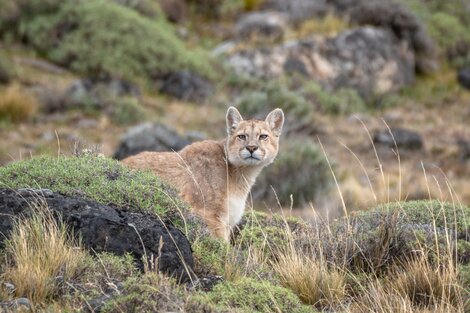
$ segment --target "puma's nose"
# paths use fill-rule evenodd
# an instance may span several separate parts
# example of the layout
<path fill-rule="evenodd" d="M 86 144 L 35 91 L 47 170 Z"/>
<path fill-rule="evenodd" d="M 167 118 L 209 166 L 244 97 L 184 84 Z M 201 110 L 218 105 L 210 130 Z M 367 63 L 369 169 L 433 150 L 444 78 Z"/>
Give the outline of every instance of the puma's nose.
<path fill-rule="evenodd" d="M 246 145 L 246 149 L 251 153 L 252 153 L 258 149 L 258 146 L 251 145 L 248 145 L 247 147 Z"/>

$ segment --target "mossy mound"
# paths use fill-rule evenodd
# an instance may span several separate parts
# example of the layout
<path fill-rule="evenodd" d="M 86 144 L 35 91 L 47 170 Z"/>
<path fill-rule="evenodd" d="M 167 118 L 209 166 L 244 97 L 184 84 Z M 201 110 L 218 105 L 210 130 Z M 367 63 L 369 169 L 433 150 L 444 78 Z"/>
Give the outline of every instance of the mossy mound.
<path fill-rule="evenodd" d="M 34 5 L 37 1 L 21 3 L 17 9 L 19 16 L 11 33 L 18 33 L 26 43 L 30 45 L 46 58 L 80 73 L 92 76 L 105 77 L 113 76 L 129 80 L 137 80 L 157 78 L 172 71 L 181 70 L 187 70 L 195 72 L 207 77 L 212 73 L 208 55 L 200 50 L 189 51 L 184 44 L 176 35 L 172 27 L 160 13 L 150 17 L 142 14 L 139 6 L 120 4 L 116 1 L 106 0 L 94 0 L 90 1 L 66 2 L 50 1 L 43 5 Z"/>
<path fill-rule="evenodd" d="M 314 308 L 310 306 L 302 304 L 300 300 L 291 290 L 278 286 L 274 285 L 267 281 L 244 277 L 239 280 L 234 282 L 226 282 L 216 285 L 211 292 L 197 296 L 195 297 L 215 306 L 219 311 L 228 312 L 290 312 L 294 313 L 309 312 L 315 312 Z"/>
<path fill-rule="evenodd" d="M 84 155 L 79 157 L 37 157 L 12 163 L 0 169 L 0 184 L 4 187 L 16 189 L 21 188 L 44 188 L 70 196 L 81 197 L 99 202 L 104 204 L 118 206 L 127 210 L 158 214 L 160 217 L 170 219 L 174 222 L 181 220 L 181 210 L 185 209 L 183 202 L 176 196 L 175 192 L 165 185 L 154 175 L 148 172 L 130 170 L 117 161 L 107 158 Z"/>
<path fill-rule="evenodd" d="M 367 211 L 358 212 L 347 219 L 343 218 L 332 225 L 333 233 L 320 239 L 325 242 L 328 259 L 348 259 L 349 267 L 353 272 L 361 271 L 372 272 L 385 270 L 392 265 L 414 257 L 423 252 L 433 261 L 451 253 L 457 261 L 466 263 L 465 256 L 470 253 L 468 243 L 470 239 L 470 208 L 456 204 L 427 200 L 389 203 Z"/>
<path fill-rule="evenodd" d="M 288 246 L 289 242 L 301 238 L 309 228 L 309 225 L 304 221 L 294 217 L 285 217 L 279 214 L 269 215 L 265 213 L 256 211 L 250 211 L 244 215 L 241 222 L 238 226 L 234 238 L 234 245 L 246 249 L 255 249 L 269 257 L 275 256 L 278 250 L 285 250 Z"/>
<path fill-rule="evenodd" d="M 124 288 L 119 296 L 105 304 L 101 312 L 185 312 L 192 313 L 203 312 L 208 313 L 213 312 L 217 312 L 212 305 L 203 302 L 191 297 L 188 291 L 171 280 L 158 275 L 154 273 L 150 273 L 139 277 L 133 277 L 127 280 L 124 284 Z"/>

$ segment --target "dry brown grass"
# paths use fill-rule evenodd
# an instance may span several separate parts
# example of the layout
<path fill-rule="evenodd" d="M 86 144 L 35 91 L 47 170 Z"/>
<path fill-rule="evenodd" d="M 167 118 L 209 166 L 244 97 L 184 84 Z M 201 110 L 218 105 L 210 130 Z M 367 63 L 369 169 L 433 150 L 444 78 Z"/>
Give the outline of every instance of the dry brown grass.
<path fill-rule="evenodd" d="M 17 84 L 12 84 L 4 90 L 0 92 L 0 121 L 6 121 L 16 123 L 28 120 L 34 116 L 39 106 L 38 101 L 31 95 L 24 90 Z"/>
<path fill-rule="evenodd" d="M 36 210 L 30 218 L 18 220 L 5 247 L 7 258 L 7 263 L 1 280 L 12 283 L 15 287 L 15 297 L 28 297 L 36 306 L 53 297 L 60 287 L 60 281 L 65 282 L 75 276 L 80 271 L 80 266 L 85 260 L 86 254 L 72 239 L 64 225 L 59 225 L 45 206 Z"/>
<path fill-rule="evenodd" d="M 462 292 L 462 288 L 459 284 L 457 271 L 452 261 L 446 261 L 445 263 L 434 266 L 430 264 L 427 256 L 423 255 L 417 259 L 409 261 L 391 270 L 387 279 L 370 279 L 367 283 L 363 290 L 362 295 L 349 309 L 350 312 L 358 313 L 373 312 L 387 313 L 398 312 L 466 312 L 466 304 Z"/>
<path fill-rule="evenodd" d="M 273 269 L 279 276 L 283 285 L 293 290 L 303 302 L 313 305 L 319 308 L 334 307 L 343 302 L 346 296 L 346 279 L 345 272 L 338 269 L 333 265 L 329 265 L 323 260 L 315 260 L 297 251 L 291 250 L 280 254 L 277 259 L 272 265 Z"/>

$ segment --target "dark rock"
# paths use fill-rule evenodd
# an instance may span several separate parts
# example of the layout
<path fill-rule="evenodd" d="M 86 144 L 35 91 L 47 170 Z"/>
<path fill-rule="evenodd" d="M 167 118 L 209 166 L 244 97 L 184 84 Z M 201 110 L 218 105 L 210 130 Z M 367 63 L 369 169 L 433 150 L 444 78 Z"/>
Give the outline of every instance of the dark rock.
<path fill-rule="evenodd" d="M 470 66 L 461 69 L 458 71 L 458 75 L 457 76 L 459 84 L 463 87 L 470 90 Z"/>
<path fill-rule="evenodd" d="M 364 27 L 345 31 L 334 38 L 326 38 L 318 37 L 284 44 L 277 47 L 240 51 L 228 56 L 228 62 L 239 75 L 267 79 L 279 77 L 291 72 L 299 72 L 317 81 L 330 90 L 347 87 L 356 89 L 362 97 L 367 98 L 396 91 L 403 87 L 411 84 L 414 80 L 414 57 L 412 51 L 408 50 L 405 43 L 399 42 L 391 32 L 378 28 Z"/>
<path fill-rule="evenodd" d="M 187 10 L 186 3 L 182 0 L 158 0 L 159 3 L 162 10 L 169 21 L 173 23 L 179 23 L 183 21 L 184 21 L 186 14 Z"/>
<path fill-rule="evenodd" d="M 178 151 L 190 143 L 190 141 L 177 134 L 175 131 L 160 123 L 144 123 L 131 128 L 123 137 L 113 157 L 120 160 L 143 151 Z"/>
<path fill-rule="evenodd" d="M 213 92 L 213 88 L 211 83 L 200 76 L 194 73 L 186 71 L 179 71 L 181 72 L 176 72 L 166 75 L 161 79 L 162 83 L 159 91 L 165 94 L 167 94 L 181 100 L 199 102 L 210 96 Z"/>
<path fill-rule="evenodd" d="M 144 267 L 143 260 L 147 258 L 147 262 L 155 261 L 160 271 L 177 277 L 186 282 L 190 278 L 186 269 L 192 269 L 194 265 L 190 243 L 181 231 L 174 226 L 168 221 L 162 221 L 152 214 L 133 213 L 124 211 L 92 201 L 72 197 L 68 197 L 48 191 L 24 189 L 20 191 L 5 189 L 0 189 L 0 236 L 0 248 L 4 247 L 4 240 L 10 235 L 15 219 L 19 216 L 30 216 L 34 207 L 32 203 L 45 203 L 55 217 L 69 226 L 75 235 L 80 236 L 82 244 L 88 249 L 97 252 L 107 251 L 120 255 L 131 252 L 140 268 Z"/>
<path fill-rule="evenodd" d="M 395 148 L 395 142 L 398 148 L 415 149 L 421 149 L 423 146 L 423 141 L 421 135 L 418 133 L 407 129 L 399 128 L 391 128 L 391 131 L 387 130 L 379 131 L 374 134 L 373 139 L 374 143 L 390 147 Z"/>
<path fill-rule="evenodd" d="M 255 42 L 278 42 L 283 40 L 286 29 L 287 20 L 286 16 L 280 13 L 271 11 L 267 11 L 265 12 L 254 12 L 243 15 L 236 24 L 236 30 L 237 34 L 240 39 Z"/>
<path fill-rule="evenodd" d="M 459 148 L 459 157 L 461 161 L 465 161 L 470 160 L 470 142 L 469 140 L 459 139 L 457 140 L 457 144 Z"/>

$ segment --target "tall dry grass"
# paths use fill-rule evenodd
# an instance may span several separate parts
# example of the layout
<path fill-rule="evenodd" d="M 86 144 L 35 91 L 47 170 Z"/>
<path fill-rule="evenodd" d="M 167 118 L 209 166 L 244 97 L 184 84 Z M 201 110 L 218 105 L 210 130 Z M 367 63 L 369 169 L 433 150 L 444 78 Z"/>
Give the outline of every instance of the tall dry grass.
<path fill-rule="evenodd" d="M 14 83 L 9 86 L 5 89 L 0 91 L 0 121 L 6 121 L 16 123 L 20 122 L 25 121 L 33 117 L 37 111 L 39 107 L 39 103 L 32 95 L 27 92 L 18 84 Z"/>
<path fill-rule="evenodd" d="M 64 224 L 58 224 L 46 206 L 42 205 L 36 207 L 31 217 L 19 219 L 14 226 L 10 238 L 6 243 L 5 249 L 7 262 L 1 280 L 12 283 L 15 287 L 14 296 L 28 298 L 36 305 L 40 305 L 53 297 L 61 289 L 61 284 L 77 275 L 81 268 L 81 264 L 85 263 L 86 254 L 72 237 Z"/>

